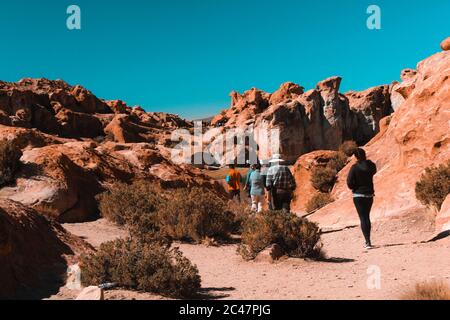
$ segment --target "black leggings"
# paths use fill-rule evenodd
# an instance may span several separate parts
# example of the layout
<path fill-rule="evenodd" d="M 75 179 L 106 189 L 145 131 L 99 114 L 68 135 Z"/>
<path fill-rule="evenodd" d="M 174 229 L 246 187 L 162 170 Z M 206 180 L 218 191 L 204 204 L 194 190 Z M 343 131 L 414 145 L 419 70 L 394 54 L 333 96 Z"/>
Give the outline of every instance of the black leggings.
<path fill-rule="evenodd" d="M 354 203 L 358 213 L 361 223 L 361 227 L 366 243 L 366 244 L 371 245 L 371 227 L 370 214 L 374 200 L 373 198 L 357 197 L 358 198 L 354 198 Z"/>

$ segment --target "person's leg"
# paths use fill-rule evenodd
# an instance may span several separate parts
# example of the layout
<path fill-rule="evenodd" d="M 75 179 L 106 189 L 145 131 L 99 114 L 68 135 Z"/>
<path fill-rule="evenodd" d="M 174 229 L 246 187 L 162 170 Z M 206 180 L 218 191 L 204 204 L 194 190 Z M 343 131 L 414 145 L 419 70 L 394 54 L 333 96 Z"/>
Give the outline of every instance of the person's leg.
<path fill-rule="evenodd" d="M 278 211 L 282 209 L 282 203 L 280 203 L 280 195 L 274 190 L 272 194 L 273 206 L 273 210 Z"/>
<path fill-rule="evenodd" d="M 258 210 L 258 197 L 254 195 L 251 196 L 252 204 L 252 211 L 253 211 L 257 212 Z"/>
<path fill-rule="evenodd" d="M 370 213 L 373 202 L 373 198 L 354 198 L 354 203 L 358 213 L 361 223 L 361 227 L 366 243 L 366 245 L 371 245 L 371 230 Z"/>
<path fill-rule="evenodd" d="M 291 202 L 292 198 L 290 193 L 285 193 L 283 196 L 283 210 L 290 212 L 291 208 Z"/>
<path fill-rule="evenodd" d="M 258 195 L 257 204 L 257 212 L 259 213 L 263 211 L 263 203 L 264 197 L 265 196 L 261 195 L 259 197 Z"/>

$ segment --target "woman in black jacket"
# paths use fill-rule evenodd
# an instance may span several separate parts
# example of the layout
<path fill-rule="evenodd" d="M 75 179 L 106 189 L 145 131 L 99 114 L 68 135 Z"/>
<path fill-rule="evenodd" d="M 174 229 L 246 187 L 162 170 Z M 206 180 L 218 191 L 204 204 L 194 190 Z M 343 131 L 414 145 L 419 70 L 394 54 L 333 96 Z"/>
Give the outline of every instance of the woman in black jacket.
<path fill-rule="evenodd" d="M 347 180 L 348 187 L 352 190 L 354 203 L 361 221 L 361 227 L 366 242 L 365 249 L 372 249 L 371 236 L 371 227 L 370 214 L 374 200 L 375 193 L 374 188 L 373 178 L 377 171 L 376 165 L 372 161 L 367 160 L 365 151 L 360 148 L 356 150 L 354 154 L 357 160 L 357 162 L 350 170 Z"/>

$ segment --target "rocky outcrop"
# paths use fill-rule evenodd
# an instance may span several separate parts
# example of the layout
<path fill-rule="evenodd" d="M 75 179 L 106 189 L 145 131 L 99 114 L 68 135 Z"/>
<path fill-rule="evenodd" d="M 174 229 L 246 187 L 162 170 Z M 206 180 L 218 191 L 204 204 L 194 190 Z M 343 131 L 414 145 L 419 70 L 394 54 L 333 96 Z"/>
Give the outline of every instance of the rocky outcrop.
<path fill-rule="evenodd" d="M 449 121 L 450 101 L 450 52 L 446 51 L 438 53 L 419 63 L 416 72 L 409 72 L 411 75 L 398 85 L 396 91 L 401 93 L 405 100 L 399 106 L 396 112 L 390 117 L 382 121 L 381 132 L 365 147 L 369 157 L 377 164 L 378 173 L 375 177 L 376 197 L 372 215 L 374 219 L 385 219 L 395 217 L 405 217 L 416 214 L 420 216 L 426 214 L 427 210 L 415 197 L 415 185 L 426 168 L 442 163 L 450 158 L 450 125 Z M 318 222 L 323 226 L 345 226 L 359 223 L 353 206 L 350 191 L 346 188 L 345 180 L 351 165 L 350 163 L 339 175 L 339 180 L 333 191 L 333 195 L 337 200 L 334 204 L 322 209 L 312 216 L 313 220 Z"/>
<path fill-rule="evenodd" d="M 393 112 L 391 105 L 389 86 L 381 86 L 372 88 L 362 92 L 350 92 L 344 95 L 339 92 L 341 77 L 332 77 L 318 83 L 315 89 L 304 92 L 303 87 L 289 82 L 284 84 L 274 93 L 270 94 L 254 88 L 242 95 L 236 92 L 231 93 L 232 100 L 230 109 L 221 113 L 212 120 L 212 126 L 221 127 L 225 129 L 251 127 L 255 131 L 278 129 L 280 133 L 280 152 L 287 161 L 293 163 L 302 155 L 315 150 L 336 150 L 346 140 L 354 140 L 361 144 L 365 144 L 379 132 L 379 121 Z M 254 138 L 259 145 L 265 143 L 255 136 Z M 268 157 L 264 153 L 261 158 Z"/>
<path fill-rule="evenodd" d="M 75 237 L 68 233 L 58 224 L 49 220 L 37 212 L 18 203 L 6 200 L 0 200 L 0 299 L 30 299 L 43 298 L 55 293 L 64 282 L 64 276 L 66 272 L 68 263 L 74 256 L 92 248 L 80 239 Z"/>
<path fill-rule="evenodd" d="M 103 101 L 81 86 L 71 86 L 60 80 L 52 81 L 44 79 L 25 79 L 15 83 L 0 82 L 0 139 L 11 140 L 23 150 L 22 163 L 16 175 L 13 183 L 0 189 L 0 199 L 11 199 L 30 207 L 47 216 L 62 222 L 81 222 L 98 217 L 96 196 L 114 182 L 130 182 L 136 179 L 150 180 L 162 188 L 175 188 L 191 186 L 199 186 L 214 190 L 222 195 L 224 191 L 219 184 L 213 182 L 197 169 L 184 165 L 174 164 L 171 159 L 170 138 L 173 131 L 180 128 L 190 129 L 193 124 L 174 115 L 162 113 L 148 113 L 140 107 L 129 107 L 122 101 Z"/>
<path fill-rule="evenodd" d="M 356 124 L 352 130 L 354 130 L 354 134 L 355 140 L 361 144 L 365 144 L 373 138 L 376 134 L 380 132 L 380 120 L 393 112 L 390 95 L 390 86 L 380 86 L 371 88 L 361 92 L 347 92 L 345 95 L 349 101 L 350 110 L 357 116 Z"/>
<path fill-rule="evenodd" d="M 446 39 L 442 41 L 441 46 L 442 50 L 447 51 L 449 51 L 450 49 L 450 37 L 446 38 Z"/>
<path fill-rule="evenodd" d="M 152 180 L 162 188 L 175 188 L 193 186 L 199 186 L 213 190 L 219 193 L 223 192 L 219 184 L 211 181 L 198 170 L 185 165 L 176 165 L 168 158 L 164 157 L 154 145 L 144 143 L 140 144 L 119 144 L 112 142 L 99 144 L 92 141 L 85 142 L 69 142 L 25 150 L 21 160 L 23 164 L 17 175 L 15 184 L 0 189 L 0 198 L 11 199 L 33 208 L 40 212 L 61 222 L 83 222 L 99 216 L 95 196 L 104 190 L 108 186 L 117 181 L 130 182 L 135 179 L 143 179 Z"/>
<path fill-rule="evenodd" d="M 445 200 L 437 216 L 436 223 L 436 228 L 438 232 L 450 231 L 450 195 L 448 195 Z"/>
<path fill-rule="evenodd" d="M 105 101 L 98 98 L 90 91 L 80 86 L 71 86 L 61 80 L 52 81 L 45 79 L 25 79 L 16 83 L 0 82 L 0 124 L 9 126 L 27 128 L 34 128 L 44 133 L 66 138 L 96 138 L 111 135 L 118 142 L 150 142 L 157 141 L 163 143 L 170 135 L 170 131 L 180 127 L 191 127 L 192 123 L 184 120 L 175 115 L 160 113 L 148 113 L 139 107 L 130 108 L 121 100 Z M 130 132 L 122 134 L 117 133 L 117 126 L 121 127 L 121 130 Z M 120 119 L 125 119 L 122 124 Z"/>

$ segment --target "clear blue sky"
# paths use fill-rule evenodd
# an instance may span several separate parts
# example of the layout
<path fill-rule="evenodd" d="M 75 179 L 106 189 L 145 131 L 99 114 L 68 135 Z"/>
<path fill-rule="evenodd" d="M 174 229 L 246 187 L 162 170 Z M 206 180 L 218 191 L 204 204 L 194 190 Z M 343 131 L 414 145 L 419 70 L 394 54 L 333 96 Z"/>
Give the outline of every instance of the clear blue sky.
<path fill-rule="evenodd" d="M 414 67 L 418 61 L 438 51 L 440 41 L 450 35 L 450 0 L 324 0 L 320 1 L 284 0 L 132 0 L 125 1 L 102 0 L 38 0 L 32 1 L 2 1 L 0 11 L 0 29 L 2 46 L 0 52 L 0 80 L 16 81 L 24 77 L 62 78 L 71 84 L 81 84 L 105 99 L 121 99 L 132 105 L 140 105 L 149 111 L 162 111 L 176 113 L 188 118 L 212 115 L 229 105 L 228 93 L 233 90 L 243 91 L 254 86 L 267 91 L 274 91 L 283 82 L 292 81 L 311 89 L 318 81 L 337 74 L 344 78 L 342 90 L 360 90 L 397 79 L 402 68 Z M 66 27 L 66 10 L 69 4 L 78 4 L 82 11 L 82 31 L 69 31 Z M 378 4 L 382 10 L 382 31 L 372 31 L 366 28 L 366 10 L 369 4 Z"/>

